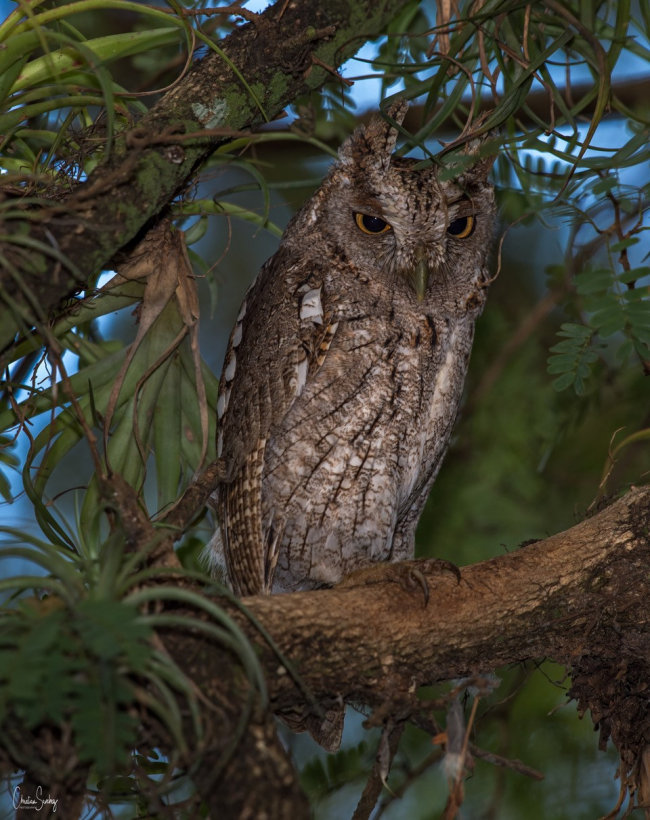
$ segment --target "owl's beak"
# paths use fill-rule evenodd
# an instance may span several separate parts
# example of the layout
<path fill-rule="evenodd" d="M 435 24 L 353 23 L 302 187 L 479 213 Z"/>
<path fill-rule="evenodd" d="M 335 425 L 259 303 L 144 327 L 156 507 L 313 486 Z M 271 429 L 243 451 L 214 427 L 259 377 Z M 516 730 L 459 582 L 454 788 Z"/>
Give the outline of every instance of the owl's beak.
<path fill-rule="evenodd" d="M 421 245 L 416 250 L 416 262 L 415 266 L 410 273 L 413 285 L 417 296 L 418 302 L 423 302 L 430 273 L 426 251 Z"/>

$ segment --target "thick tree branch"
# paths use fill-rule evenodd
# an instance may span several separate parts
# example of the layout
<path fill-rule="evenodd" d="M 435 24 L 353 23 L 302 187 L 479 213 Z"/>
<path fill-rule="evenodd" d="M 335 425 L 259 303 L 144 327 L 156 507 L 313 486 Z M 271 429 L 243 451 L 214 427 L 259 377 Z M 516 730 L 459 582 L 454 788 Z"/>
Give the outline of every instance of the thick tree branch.
<path fill-rule="evenodd" d="M 30 325 L 38 313 L 45 317 L 67 294 L 82 287 L 178 193 L 217 146 L 227 138 L 228 131 L 258 126 L 277 117 L 297 96 L 320 86 L 329 76 L 323 65 L 336 67 L 354 54 L 366 40 L 379 35 L 403 4 L 403 0 L 340 0 L 330 3 L 302 0 L 290 3 L 277 2 L 255 20 L 234 31 L 220 46 L 220 53 L 213 52 L 193 66 L 185 77 L 130 131 L 119 138 L 110 157 L 64 200 L 44 204 L 38 210 L 32 202 L 23 219 L 18 201 L 5 232 L 17 238 L 5 250 L 6 257 L 14 261 L 14 269 L 0 268 L 0 342 L 0 351 L 21 327 L 18 314 L 23 313 L 22 327 Z"/>
<path fill-rule="evenodd" d="M 532 658 L 547 657 L 571 667 L 581 708 L 595 708 L 585 687 L 580 690 L 581 670 L 593 678 L 594 665 L 613 676 L 606 718 L 628 770 L 634 767 L 650 735 L 650 711 L 647 694 L 640 683 L 635 703 L 637 723 L 625 729 L 626 716 L 616 712 L 620 705 L 628 715 L 633 706 L 616 696 L 616 676 L 629 697 L 630 677 L 645 682 L 650 671 L 650 575 L 650 487 L 633 490 L 606 509 L 565 532 L 507 554 L 462 569 L 460 580 L 435 561 L 422 560 L 399 565 L 384 565 L 353 575 L 335 589 L 244 599 L 245 606 L 269 634 L 316 701 L 326 707 L 341 701 L 360 702 L 393 714 L 417 713 L 416 687 L 479 673 Z M 201 641 L 171 634 L 164 637 L 169 650 L 202 690 L 227 692 L 231 675 L 224 676 L 224 668 L 233 661 L 213 646 L 208 651 Z M 271 708 L 278 711 L 309 704 L 276 654 L 242 613 L 224 603 L 255 644 L 266 672 Z M 408 583 L 412 570 L 423 573 L 430 590 L 430 601 L 425 608 L 421 589 Z M 256 752 L 251 744 L 236 753 L 239 764 L 250 769 Z M 273 783 L 259 782 L 260 790 L 273 789 Z"/>
<path fill-rule="evenodd" d="M 382 565 L 353 575 L 335 589 L 279 596 L 250 598 L 243 600 L 300 670 L 317 696 L 336 694 L 377 704 L 397 690 L 395 684 L 432 682 L 482 672 L 509 663 L 545 656 L 568 664 L 597 646 L 601 639 L 632 642 L 632 636 L 650 631 L 650 580 L 646 569 L 650 564 L 650 488 L 635 489 L 607 509 L 564 532 L 498 557 L 462 569 L 460 583 L 452 572 L 441 571 L 438 563 L 425 560 L 408 562 L 424 574 L 430 589 L 430 601 L 424 608 L 421 590 L 410 591 L 402 585 L 395 565 Z M 280 705 L 295 699 L 290 681 L 271 683 L 271 693 Z"/>

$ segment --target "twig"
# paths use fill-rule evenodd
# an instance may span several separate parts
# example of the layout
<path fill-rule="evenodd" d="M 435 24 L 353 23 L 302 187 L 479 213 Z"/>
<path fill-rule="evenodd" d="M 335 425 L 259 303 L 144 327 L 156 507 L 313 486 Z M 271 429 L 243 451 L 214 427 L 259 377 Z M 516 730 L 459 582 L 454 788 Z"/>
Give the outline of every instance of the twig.
<path fill-rule="evenodd" d="M 322 68 L 336 78 L 341 83 L 349 87 L 353 86 L 354 82 L 342 76 L 336 69 L 320 60 L 314 53 L 311 56 L 312 63 Z"/>
<path fill-rule="evenodd" d="M 397 787 L 381 802 L 375 815 L 373 820 L 378 820 L 395 799 L 401 798 L 413 782 L 414 782 L 428 769 L 432 766 L 440 762 L 442 755 L 441 750 L 437 749 L 432 752 L 417 766 L 412 769 L 407 773 L 407 777 L 401 785 Z"/>
<path fill-rule="evenodd" d="M 207 501 L 219 482 L 225 478 L 225 468 L 222 460 L 218 459 L 210 464 L 196 477 L 174 505 L 162 516 L 158 519 L 158 523 L 170 528 L 177 529 L 180 535 L 189 524 L 199 510 Z"/>
<path fill-rule="evenodd" d="M 223 15 L 240 17 L 248 22 L 257 23 L 260 18 L 259 14 L 246 9 L 238 4 L 214 8 L 182 9 L 182 13 L 184 17 L 197 16 L 204 16 L 208 17 L 214 15 Z"/>
<path fill-rule="evenodd" d="M 509 769 L 530 778 L 540 781 L 544 779 L 545 775 L 541 772 L 525 764 L 517 759 L 509 759 L 500 755 L 484 750 L 472 743 L 469 743 L 469 750 L 473 756 L 493 765 Z"/>
<path fill-rule="evenodd" d="M 361 797 L 352 817 L 352 820 L 368 820 L 375 806 L 385 784 L 386 776 L 397 749 L 404 727 L 404 722 L 398 722 L 392 726 L 388 725 L 384 728 L 374 767 L 367 782 Z"/>

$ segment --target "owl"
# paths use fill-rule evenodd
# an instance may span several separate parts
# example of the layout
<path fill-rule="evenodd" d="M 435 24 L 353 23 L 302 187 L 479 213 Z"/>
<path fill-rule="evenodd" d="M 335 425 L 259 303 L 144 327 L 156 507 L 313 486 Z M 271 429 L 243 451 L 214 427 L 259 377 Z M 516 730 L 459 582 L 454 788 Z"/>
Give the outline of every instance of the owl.
<path fill-rule="evenodd" d="M 349 137 L 319 189 L 289 223 L 275 255 L 267 261 L 246 295 L 229 340 L 218 394 L 218 450 L 227 474 L 214 496 L 220 529 L 211 543 L 215 562 L 223 562 L 231 587 L 239 595 L 307 590 L 335 584 L 349 573 L 373 563 L 413 558 L 416 525 L 448 445 L 462 393 L 476 322 L 484 304 L 489 280 L 488 260 L 495 215 L 493 190 L 487 178 L 493 160 L 479 158 L 452 180 L 444 179 L 435 167 L 393 154 L 407 105 L 400 101 L 388 111 L 388 119 L 378 116 Z"/>

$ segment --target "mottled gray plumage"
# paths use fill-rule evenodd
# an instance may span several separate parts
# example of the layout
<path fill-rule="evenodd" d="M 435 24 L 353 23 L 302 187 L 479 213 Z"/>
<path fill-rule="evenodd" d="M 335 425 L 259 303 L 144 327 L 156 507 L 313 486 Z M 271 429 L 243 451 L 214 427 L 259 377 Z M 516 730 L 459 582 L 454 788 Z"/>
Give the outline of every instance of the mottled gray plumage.
<path fill-rule="evenodd" d="M 288 225 L 276 254 L 267 261 L 245 298 L 229 343 L 219 390 L 219 450 L 228 474 L 215 495 L 220 531 L 212 547 L 222 554 L 233 589 L 240 594 L 293 591 L 337 583 L 349 572 L 377 561 L 393 561 L 413 557 L 415 527 L 447 447 L 460 400 L 477 317 L 483 308 L 489 278 L 487 262 L 494 221 L 493 191 L 486 178 L 492 161 L 480 160 L 453 182 L 440 182 L 435 166 L 416 170 L 414 160 L 392 157 L 398 132 L 379 116 L 348 139 L 322 185 Z M 394 106 L 389 115 L 401 124 L 406 108 L 404 103 Z"/>

